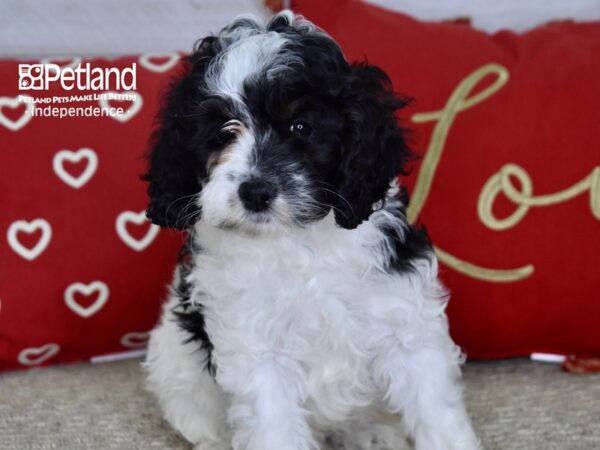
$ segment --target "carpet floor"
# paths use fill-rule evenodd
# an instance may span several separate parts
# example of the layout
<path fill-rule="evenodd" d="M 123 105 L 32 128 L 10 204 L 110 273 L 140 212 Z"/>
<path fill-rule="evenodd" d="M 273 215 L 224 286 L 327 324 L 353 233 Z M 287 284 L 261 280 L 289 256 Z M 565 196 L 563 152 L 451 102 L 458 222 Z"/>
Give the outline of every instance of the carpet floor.
<path fill-rule="evenodd" d="M 162 418 L 153 397 L 144 390 L 139 359 L 95 365 L 75 364 L 0 374 L 0 450 L 110 450 L 134 450 L 141 449 L 189 450 L 190 446 L 168 427 Z M 464 367 L 465 393 L 468 406 L 477 432 L 487 450 L 587 450 L 600 449 L 600 375 L 580 375 L 564 373 L 555 366 L 521 360 L 469 363 Z"/>

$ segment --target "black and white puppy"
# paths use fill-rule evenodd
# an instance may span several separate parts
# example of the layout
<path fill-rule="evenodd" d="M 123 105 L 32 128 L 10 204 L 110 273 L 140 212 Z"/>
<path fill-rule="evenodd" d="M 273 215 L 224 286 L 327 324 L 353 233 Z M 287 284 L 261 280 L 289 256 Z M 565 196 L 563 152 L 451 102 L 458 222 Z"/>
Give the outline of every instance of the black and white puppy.
<path fill-rule="evenodd" d="M 150 389 L 157 395 L 167 420 L 200 450 L 304 450 L 324 448 L 334 441 L 348 449 L 403 449 L 405 431 L 421 450 L 480 448 L 464 408 L 459 381 L 460 352 L 449 336 L 445 308 L 448 296 L 437 278 L 437 262 L 424 229 L 408 225 L 405 215 L 406 197 L 395 181 L 410 153 L 394 115 L 406 102 L 392 93 L 388 77 L 376 66 L 348 63 L 336 42 L 309 22 L 284 11 L 263 25 L 251 18 L 238 19 L 215 36 L 203 39 L 189 58 L 188 70 L 172 88 L 150 151 L 148 218 L 160 226 L 187 229 L 189 235 L 160 324 L 151 334 L 146 366 Z"/>

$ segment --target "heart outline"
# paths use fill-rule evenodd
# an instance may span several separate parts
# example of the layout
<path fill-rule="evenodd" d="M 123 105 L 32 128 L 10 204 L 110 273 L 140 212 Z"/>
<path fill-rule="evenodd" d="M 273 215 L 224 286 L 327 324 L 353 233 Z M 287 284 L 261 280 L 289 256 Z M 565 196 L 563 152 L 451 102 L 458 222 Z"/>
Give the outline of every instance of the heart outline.
<path fill-rule="evenodd" d="M 32 100 L 32 102 L 23 102 L 19 101 L 19 96 L 15 97 L 0 97 L 0 124 L 1 124 L 10 130 L 17 132 L 27 124 L 33 117 L 33 113 L 35 109 L 35 104 L 32 97 L 27 95 L 21 95 L 20 98 L 27 98 Z M 25 104 L 26 109 L 22 116 L 16 120 L 10 119 L 2 113 L 2 107 L 7 106 L 14 109 L 22 104 Z"/>
<path fill-rule="evenodd" d="M 178 63 L 180 59 L 180 55 L 176 53 L 146 53 L 141 55 L 138 60 L 140 64 L 147 69 L 153 72 L 159 73 L 163 73 L 168 71 L 172 68 Z M 151 61 L 151 58 L 163 58 L 168 57 L 169 59 L 165 62 L 161 64 L 158 64 Z"/>
<path fill-rule="evenodd" d="M 42 218 L 38 218 L 29 222 L 25 220 L 18 220 L 10 224 L 7 233 L 7 240 L 12 250 L 20 256 L 28 261 L 32 261 L 38 257 L 48 246 L 51 240 L 52 234 L 52 228 L 49 223 L 49 222 Z M 30 249 L 21 244 L 17 237 L 17 233 L 22 231 L 30 234 L 37 229 L 42 229 L 42 235 L 34 247 Z"/>
<path fill-rule="evenodd" d="M 148 220 L 145 215 L 145 210 L 138 213 L 132 211 L 124 211 L 118 215 L 115 224 L 116 232 L 120 239 L 128 246 L 134 250 L 140 252 L 146 249 L 154 240 L 160 231 L 160 227 L 154 224 L 151 224 L 145 236 L 141 239 L 135 239 L 127 230 L 127 223 L 132 222 L 137 225 L 140 225 Z"/>
<path fill-rule="evenodd" d="M 120 340 L 121 345 L 128 348 L 135 348 L 133 349 L 143 348 L 147 346 L 150 335 L 150 332 L 130 332 L 123 335 Z"/>
<path fill-rule="evenodd" d="M 60 350 L 60 346 L 55 343 L 48 343 L 38 347 L 34 347 L 26 348 L 20 351 L 17 357 L 18 362 L 22 365 L 31 366 L 38 365 L 48 360 L 56 355 Z M 39 356 L 31 358 L 30 354 L 38 354 Z"/>
<path fill-rule="evenodd" d="M 96 172 L 98 165 L 98 156 L 91 148 L 82 148 L 80 150 L 74 151 L 64 149 L 57 152 L 53 158 L 53 169 L 56 175 L 65 183 L 75 189 L 79 189 L 89 181 Z M 74 177 L 66 171 L 63 164 L 64 160 L 77 163 L 83 158 L 87 159 L 88 163 L 85 169 L 78 177 Z"/>
<path fill-rule="evenodd" d="M 102 109 L 107 110 L 111 108 L 109 101 L 108 96 L 131 95 L 135 93 L 134 100 L 130 100 L 132 105 L 123 114 L 107 115 L 111 118 L 122 123 L 124 123 L 128 121 L 132 118 L 139 112 L 143 105 L 143 99 L 140 93 L 132 91 L 128 92 L 107 91 L 103 93 L 98 101 Z M 116 97 L 114 100 L 119 101 Z"/>
<path fill-rule="evenodd" d="M 107 284 L 101 281 L 93 281 L 92 283 L 86 284 L 79 282 L 72 283 L 64 290 L 64 300 L 67 306 L 75 313 L 84 318 L 88 318 L 97 313 L 106 303 L 109 297 L 109 289 Z M 98 298 L 90 305 L 86 307 L 81 306 L 74 298 L 74 292 L 81 292 L 88 297 L 94 290 L 99 292 Z"/>

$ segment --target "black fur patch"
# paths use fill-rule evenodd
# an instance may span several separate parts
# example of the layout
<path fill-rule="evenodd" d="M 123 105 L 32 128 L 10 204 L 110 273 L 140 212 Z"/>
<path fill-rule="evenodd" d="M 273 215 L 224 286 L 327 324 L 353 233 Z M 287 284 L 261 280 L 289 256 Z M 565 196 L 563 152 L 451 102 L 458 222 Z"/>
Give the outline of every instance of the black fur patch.
<path fill-rule="evenodd" d="M 200 348 L 206 352 L 206 368 L 214 377 L 215 369 L 212 359 L 212 353 L 214 346 L 210 339 L 206 330 L 205 321 L 201 306 L 190 304 L 191 297 L 192 285 L 187 281 L 187 277 L 194 268 L 190 257 L 192 252 L 191 237 L 182 248 L 179 255 L 180 267 L 180 274 L 178 283 L 175 288 L 175 292 L 179 297 L 179 304 L 172 312 L 180 328 L 189 334 L 189 338 L 184 341 L 184 343 L 197 342 L 200 344 Z M 200 249 L 194 249 L 195 253 Z"/>
<path fill-rule="evenodd" d="M 407 225 L 404 235 L 400 237 L 394 229 L 387 227 L 382 229 L 395 250 L 389 261 L 388 266 L 390 271 L 403 273 L 412 272 L 416 269 L 415 264 L 419 259 L 430 259 L 433 254 L 433 247 L 430 238 L 424 225 L 420 224 L 414 225 Z M 401 221 L 406 221 L 406 206 L 409 200 L 407 191 L 402 187 L 397 197 L 402 206 L 393 206 L 386 209 Z"/>

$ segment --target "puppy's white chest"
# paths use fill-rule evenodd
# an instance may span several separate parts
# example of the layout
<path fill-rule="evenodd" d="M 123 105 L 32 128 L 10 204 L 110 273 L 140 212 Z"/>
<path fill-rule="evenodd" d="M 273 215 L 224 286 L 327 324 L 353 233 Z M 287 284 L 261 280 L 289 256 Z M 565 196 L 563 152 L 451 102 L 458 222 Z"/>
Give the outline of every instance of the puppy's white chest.
<path fill-rule="evenodd" d="M 272 238 L 254 239 L 232 236 L 225 232 L 217 233 L 199 244 L 207 250 L 196 257 L 193 283 L 199 296 L 206 296 L 208 313 L 214 306 L 215 313 L 223 313 L 222 308 L 235 315 L 247 314 L 248 319 L 265 320 L 272 318 L 284 319 L 288 316 L 298 322 L 304 318 L 309 322 L 303 324 L 308 328 L 330 318 L 330 312 L 342 313 L 351 306 L 356 308 L 368 290 L 369 279 L 365 275 L 370 268 L 367 249 L 355 238 L 340 230 L 328 234 L 316 230 L 297 235 Z"/>
<path fill-rule="evenodd" d="M 209 259 L 198 264 L 208 270 L 200 271 L 197 286 L 208 315 L 239 318 L 241 328 L 266 327 L 280 330 L 284 336 L 286 329 L 291 333 L 300 333 L 308 339 L 326 339 L 326 330 L 350 325 L 354 322 L 363 320 L 365 311 L 359 311 L 364 305 L 361 300 L 367 295 L 368 280 L 361 278 L 358 268 L 345 266 L 329 257 L 323 257 L 308 249 L 286 255 L 268 255 L 262 254 L 246 255 L 236 260 L 218 263 Z"/>
<path fill-rule="evenodd" d="M 197 256 L 193 283 L 197 299 L 202 305 L 209 337 L 214 345 L 213 358 L 217 366 L 232 368 L 231 373 L 243 374 L 248 372 L 247 362 L 275 360 L 287 367 L 294 367 L 292 376 L 300 378 L 306 390 L 307 406 L 322 421 L 338 421 L 347 419 L 356 408 L 367 406 L 374 397 L 369 370 L 380 327 L 373 326 L 379 311 L 375 297 L 381 293 L 381 281 L 392 279 L 376 273 L 366 248 L 356 239 L 347 239 L 347 234 L 329 236 L 318 234 L 303 237 L 257 242 L 229 242 L 212 253 L 209 243 L 205 252 Z M 243 378 L 233 377 L 231 383 L 244 383 Z"/>

